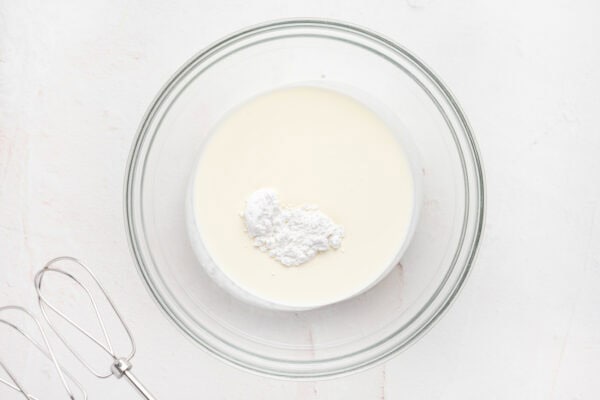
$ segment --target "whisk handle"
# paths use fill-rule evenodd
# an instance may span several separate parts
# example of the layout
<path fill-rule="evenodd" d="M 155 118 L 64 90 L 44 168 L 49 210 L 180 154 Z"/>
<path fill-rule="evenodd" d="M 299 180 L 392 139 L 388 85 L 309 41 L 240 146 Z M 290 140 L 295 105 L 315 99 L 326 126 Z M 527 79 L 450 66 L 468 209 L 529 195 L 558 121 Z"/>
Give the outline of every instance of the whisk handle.
<path fill-rule="evenodd" d="M 149 400 L 157 400 L 141 383 L 131 372 L 130 370 L 123 372 L 123 375 L 136 390 L 144 399 Z"/>
<path fill-rule="evenodd" d="M 121 359 L 116 359 L 112 367 L 112 371 L 114 376 L 118 378 L 125 377 L 129 382 L 144 399 L 149 400 L 157 400 L 141 383 L 131 372 L 132 365 L 130 361 L 124 358 L 119 358 Z"/>

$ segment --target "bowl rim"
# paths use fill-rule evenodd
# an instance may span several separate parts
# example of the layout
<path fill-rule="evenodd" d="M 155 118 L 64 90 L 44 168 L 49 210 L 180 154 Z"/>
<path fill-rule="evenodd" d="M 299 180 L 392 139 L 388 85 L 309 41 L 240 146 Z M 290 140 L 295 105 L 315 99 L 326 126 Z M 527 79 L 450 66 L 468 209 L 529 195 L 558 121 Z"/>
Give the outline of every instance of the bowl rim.
<path fill-rule="evenodd" d="M 151 296 L 168 319 L 185 333 L 185 337 L 226 363 L 260 375 L 277 378 L 307 380 L 338 377 L 354 373 L 378 365 L 412 345 L 434 326 L 447 311 L 460 292 L 471 270 L 480 246 L 485 222 L 486 200 L 486 189 L 484 173 L 480 152 L 471 127 L 462 109 L 449 89 L 433 71 L 410 51 L 385 36 L 355 24 L 330 19 L 312 18 L 292 18 L 268 21 L 239 30 L 214 42 L 187 60 L 162 86 L 149 105 L 137 129 L 128 157 L 124 182 L 124 218 L 129 248 L 139 275 Z M 466 252 L 466 258 L 459 274 L 449 292 L 431 314 L 410 337 L 391 348 L 363 362 L 346 367 L 340 367 L 324 372 L 320 370 L 313 372 L 302 370 L 294 372 L 267 367 L 260 367 L 250 362 L 246 362 L 229 354 L 225 354 L 209 342 L 201 340 L 170 312 L 154 282 L 146 270 L 143 252 L 139 245 L 136 230 L 136 221 L 133 203 L 137 170 L 137 162 L 140 156 L 140 150 L 148 133 L 147 128 L 156 112 L 161 108 L 163 99 L 169 94 L 169 89 L 176 86 L 180 77 L 200 60 L 215 51 L 241 38 L 268 31 L 290 27 L 309 28 L 327 28 L 356 35 L 372 40 L 405 57 L 432 81 L 453 110 L 464 131 L 466 143 L 471 154 L 475 177 L 474 183 L 477 190 L 477 207 L 474 214 L 475 222 L 473 236 Z M 266 360 L 302 365 L 316 362 L 295 361 L 260 357 Z M 447 283 L 445 278 L 436 293 Z M 464 240 L 464 231 L 461 238 L 461 245 Z M 255 353 L 247 353 L 251 356 L 256 357 Z M 347 357 L 355 355 L 351 353 Z"/>

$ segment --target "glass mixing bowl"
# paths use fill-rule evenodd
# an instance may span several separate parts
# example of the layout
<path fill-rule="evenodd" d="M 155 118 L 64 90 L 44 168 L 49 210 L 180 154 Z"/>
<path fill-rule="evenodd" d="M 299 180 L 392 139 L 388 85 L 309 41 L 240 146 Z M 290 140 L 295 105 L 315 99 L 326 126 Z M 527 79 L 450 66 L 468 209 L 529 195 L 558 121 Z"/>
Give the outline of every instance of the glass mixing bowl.
<path fill-rule="evenodd" d="M 226 361 L 252 371 L 278 377 L 313 379 L 353 372 L 381 362 L 405 348 L 426 332 L 447 308 L 463 284 L 471 266 L 481 237 L 484 215 L 484 185 L 480 157 L 468 122 L 453 96 L 436 75 L 411 53 L 388 39 L 365 29 L 343 23 L 318 20 L 289 20 L 260 25 L 229 36 L 194 56 L 162 88 L 145 115 L 132 148 L 126 177 L 125 204 L 127 230 L 133 255 L 142 278 L 163 311 L 182 331 L 205 349 Z M 421 212 L 413 238 L 401 261 L 388 276 L 367 292 L 344 302 L 314 310 L 298 312 L 269 310 L 242 302 L 218 287 L 199 264 L 189 239 L 186 226 L 186 200 L 188 184 L 199 154 L 211 130 L 228 111 L 256 94 L 304 82 L 354 88 L 386 107 L 410 134 L 420 166 L 422 199 Z"/>

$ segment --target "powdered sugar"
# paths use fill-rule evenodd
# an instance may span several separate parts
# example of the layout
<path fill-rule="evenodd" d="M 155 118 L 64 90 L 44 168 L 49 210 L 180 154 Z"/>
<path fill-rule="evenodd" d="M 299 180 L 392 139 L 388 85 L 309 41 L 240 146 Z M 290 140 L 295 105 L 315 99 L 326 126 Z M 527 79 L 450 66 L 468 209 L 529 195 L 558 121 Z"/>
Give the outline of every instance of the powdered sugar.
<path fill-rule="evenodd" d="M 264 188 L 256 191 L 247 199 L 245 211 L 242 213 L 248 234 L 254 241 L 255 246 L 286 266 L 298 266 L 314 258 L 318 253 L 340 248 L 344 234 L 344 229 L 335 223 L 315 206 L 289 207 L 282 207 L 279 202 L 276 191 L 272 189 Z"/>

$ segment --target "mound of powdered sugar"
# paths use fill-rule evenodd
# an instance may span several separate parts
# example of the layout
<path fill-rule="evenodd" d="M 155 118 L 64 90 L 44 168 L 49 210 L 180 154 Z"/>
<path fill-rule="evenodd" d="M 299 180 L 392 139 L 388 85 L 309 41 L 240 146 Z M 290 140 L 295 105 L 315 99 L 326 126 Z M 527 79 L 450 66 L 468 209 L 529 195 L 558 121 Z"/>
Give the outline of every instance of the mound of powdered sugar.
<path fill-rule="evenodd" d="M 282 207 L 279 203 L 276 191 L 272 189 L 264 188 L 256 191 L 247 199 L 246 207 L 242 215 L 244 219 L 248 235 L 254 239 L 255 246 L 286 266 L 298 266 L 310 260 L 320 252 L 325 252 L 331 248 L 338 249 L 344 236 L 344 229 L 335 223 L 315 206 L 289 207 Z"/>

